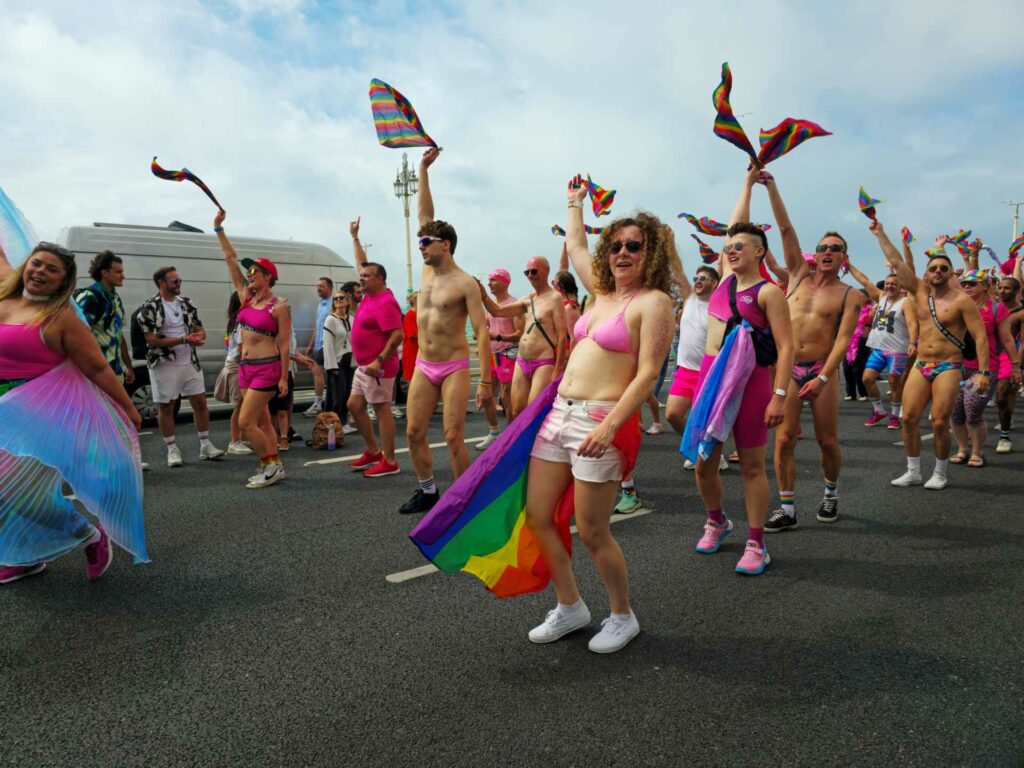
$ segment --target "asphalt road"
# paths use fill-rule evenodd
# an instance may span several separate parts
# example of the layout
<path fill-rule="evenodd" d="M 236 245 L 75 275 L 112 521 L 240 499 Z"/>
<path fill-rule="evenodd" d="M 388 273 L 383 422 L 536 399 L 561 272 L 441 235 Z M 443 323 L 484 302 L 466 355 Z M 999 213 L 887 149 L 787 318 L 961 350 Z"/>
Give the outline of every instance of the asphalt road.
<path fill-rule="evenodd" d="M 740 765 L 1019 766 L 1024 764 L 1022 565 L 1024 522 L 1020 500 L 1022 453 L 990 457 L 987 469 L 952 468 L 946 492 L 893 488 L 887 483 L 904 469 L 897 433 L 862 427 L 866 403 L 842 403 L 841 521 L 827 526 L 812 519 L 822 487 L 813 439 L 800 441 L 797 506 L 802 527 L 767 539 L 774 563 L 762 577 L 744 578 L 732 572 L 744 538 L 735 535 L 717 556 L 695 554 L 704 512 L 670 435 L 646 439 L 636 477 L 649 513 L 617 522 L 613 529 L 628 558 L 634 606 L 644 631 L 625 651 L 605 657 L 587 652 L 588 630 L 547 646 L 533 646 L 525 636 L 553 604 L 553 592 L 499 602 L 469 575 L 430 574 L 394 583 L 386 579 L 426 563 L 405 536 L 416 521 L 395 512 L 416 486 L 407 453 L 399 454 L 402 475 L 372 481 L 346 471 L 344 463 L 307 463 L 359 453 L 358 438 L 335 455 L 296 447 L 285 456 L 288 478 L 276 487 L 254 493 L 242 487 L 255 462 L 247 458 L 199 463 L 190 424 L 178 425 L 186 467 L 167 470 L 158 434 L 144 435 L 147 527 L 153 563 L 134 567 L 122 551 L 103 580 L 89 585 L 79 553 L 56 561 L 44 575 L 0 588 L 0 698 L 9 709 L 0 722 L 0 763 L 12 766 L 447 766 Z M 603 591 L 585 550 L 578 546 L 574 563 L 596 624 L 608 611 Z M 735 468 L 726 474 L 727 508 L 742 508 Z M 439 481 L 450 483 L 446 451 L 434 450 Z M 467 433 L 483 436 L 483 420 L 473 415 Z M 213 437 L 224 447 L 227 423 L 218 420 Z M 441 443 L 439 417 L 430 440 Z M 306 437 L 311 422 L 297 418 Z"/>

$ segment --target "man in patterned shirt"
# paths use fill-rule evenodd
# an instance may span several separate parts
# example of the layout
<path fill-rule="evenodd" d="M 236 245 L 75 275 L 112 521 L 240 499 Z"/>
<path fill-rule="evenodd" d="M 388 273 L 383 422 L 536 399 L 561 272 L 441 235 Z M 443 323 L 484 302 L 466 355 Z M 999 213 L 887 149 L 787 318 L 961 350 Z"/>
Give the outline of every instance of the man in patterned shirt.
<path fill-rule="evenodd" d="M 126 384 L 131 385 L 135 379 L 131 356 L 123 332 L 125 320 L 125 310 L 116 289 L 122 286 L 125 278 L 123 260 L 107 249 L 96 255 L 90 263 L 89 273 L 94 281 L 92 285 L 74 292 L 74 299 L 81 310 L 114 373 L 122 377 Z"/>

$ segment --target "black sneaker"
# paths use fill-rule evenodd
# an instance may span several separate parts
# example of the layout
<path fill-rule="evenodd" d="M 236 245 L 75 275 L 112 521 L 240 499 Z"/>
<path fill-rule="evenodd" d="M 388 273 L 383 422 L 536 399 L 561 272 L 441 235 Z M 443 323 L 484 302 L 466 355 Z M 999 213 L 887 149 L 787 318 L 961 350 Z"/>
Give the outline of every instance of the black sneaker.
<path fill-rule="evenodd" d="M 780 507 L 771 514 L 764 527 L 765 533 L 773 533 L 795 528 L 799 525 L 795 517 L 791 517 Z"/>
<path fill-rule="evenodd" d="M 425 493 L 420 489 L 417 489 L 409 501 L 402 505 L 398 511 L 402 514 L 418 514 L 428 511 L 436 504 L 440 497 L 439 491 L 429 495 Z"/>
<path fill-rule="evenodd" d="M 819 522 L 831 523 L 837 521 L 838 517 L 838 496 L 825 496 L 818 511 L 816 518 Z"/>
<path fill-rule="evenodd" d="M 291 427 L 289 427 L 288 432 L 288 438 L 289 442 L 302 442 L 303 438 Z"/>

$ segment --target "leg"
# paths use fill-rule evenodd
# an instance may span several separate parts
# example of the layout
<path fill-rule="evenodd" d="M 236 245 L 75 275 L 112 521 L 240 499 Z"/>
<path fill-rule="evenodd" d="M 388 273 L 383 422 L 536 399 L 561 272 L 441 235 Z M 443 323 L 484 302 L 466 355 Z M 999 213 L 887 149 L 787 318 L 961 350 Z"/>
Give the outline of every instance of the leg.
<path fill-rule="evenodd" d="M 407 428 L 406 432 L 411 460 L 418 479 L 424 481 L 432 478 L 432 456 L 427 443 L 427 434 L 431 416 L 439 395 L 439 389 L 433 385 L 420 369 L 415 369 L 409 388 L 407 402 Z M 445 417 L 449 416 L 447 407 L 445 407 Z"/>
<path fill-rule="evenodd" d="M 238 443 L 241 439 L 241 431 L 239 425 L 240 404 L 237 404 L 233 410 L 230 419 L 230 425 L 231 443 Z"/>
<path fill-rule="evenodd" d="M 666 417 L 672 427 L 677 434 L 682 435 L 685 430 L 686 418 L 691 406 L 692 401 L 692 397 L 681 397 L 670 394 L 666 408 Z"/>
<path fill-rule="evenodd" d="M 554 519 L 556 507 L 572 479 L 570 464 L 553 462 L 531 457 L 528 473 L 526 507 L 526 523 L 537 539 L 542 554 L 552 576 L 558 602 L 565 605 L 574 605 L 580 597 L 572 571 L 571 560 L 555 528 Z"/>
<path fill-rule="evenodd" d="M 626 564 L 621 549 L 610 532 L 610 515 L 615 502 L 618 483 L 614 482 L 593 483 L 576 479 L 574 483 L 575 518 L 581 540 L 587 548 L 595 564 L 608 593 L 611 611 L 618 614 L 628 614 L 630 610 Z"/>
<path fill-rule="evenodd" d="M 205 394 L 200 394 L 188 398 L 193 411 L 193 418 L 196 429 L 202 433 L 208 432 L 209 428 L 209 412 Z"/>
<path fill-rule="evenodd" d="M 390 463 L 395 463 L 396 428 L 394 416 L 390 402 L 376 403 L 373 406 L 378 418 L 378 425 L 381 450 L 386 461 Z"/>
<path fill-rule="evenodd" d="M 500 384 L 501 400 L 503 405 L 504 415 L 506 419 L 506 423 L 511 423 L 513 417 L 513 413 L 511 405 L 511 381 L 505 382 Z"/>
<path fill-rule="evenodd" d="M 379 448 L 374 436 L 372 424 L 367 411 L 367 403 L 365 397 L 358 393 L 352 393 L 348 400 L 347 407 L 352 416 L 356 426 L 365 442 L 367 452 L 375 454 L 379 452 Z"/>
<path fill-rule="evenodd" d="M 527 405 L 540 395 L 550 383 L 554 374 L 554 366 L 545 366 L 536 370 L 529 384 L 529 392 L 527 401 Z"/>
<path fill-rule="evenodd" d="M 788 383 L 783 423 L 776 428 L 774 459 L 776 478 L 780 494 L 792 500 L 795 490 L 796 474 L 795 461 L 795 450 L 800 433 L 800 417 L 804 401 L 798 396 L 800 386 L 791 378 Z M 742 470 L 742 452 L 740 452 L 741 466 Z"/>
<path fill-rule="evenodd" d="M 311 366 L 311 371 L 313 376 L 315 397 L 317 402 L 322 401 L 325 388 L 325 372 L 322 366 L 318 364 Z"/>
<path fill-rule="evenodd" d="M 765 469 L 765 455 L 766 445 L 755 447 L 737 447 L 740 459 L 740 467 L 748 522 L 748 526 L 752 529 L 758 529 L 763 531 L 767 518 L 770 504 L 770 489 Z"/>
<path fill-rule="evenodd" d="M 515 368 L 511 384 L 510 403 L 513 418 L 519 414 L 525 408 L 529 401 L 531 386 L 531 381 L 524 373 L 517 362 Z M 507 411 L 510 404 L 506 404 Z"/>
<path fill-rule="evenodd" d="M 841 469 L 842 457 L 838 437 L 838 407 L 839 393 L 838 378 L 832 378 L 823 388 L 816 399 L 811 404 L 811 408 L 816 439 L 819 445 L 821 466 L 827 482 L 837 483 Z"/>
<path fill-rule="evenodd" d="M 902 419 L 902 430 L 905 454 L 909 458 L 920 459 L 921 439 L 919 422 L 932 396 L 932 386 L 915 366 L 909 373 L 903 390 Z"/>
<path fill-rule="evenodd" d="M 842 363 L 842 369 L 844 378 L 846 399 L 855 399 L 857 396 L 857 391 L 855 375 L 855 365 L 845 360 Z"/>
<path fill-rule="evenodd" d="M 939 374 L 932 383 L 932 399 L 931 420 L 934 436 L 934 450 L 936 458 L 944 461 L 948 459 L 951 445 L 949 430 L 951 413 L 960 388 L 961 374 L 959 370 L 951 370 Z"/>
<path fill-rule="evenodd" d="M 174 402 L 168 403 L 158 403 L 158 423 L 160 432 L 167 443 L 170 438 L 169 444 L 173 444 L 175 435 L 174 408 Z"/>
<path fill-rule="evenodd" d="M 653 423 L 660 424 L 661 422 L 661 413 L 660 402 L 654 394 L 650 394 L 646 401 L 645 401 L 652 414 Z"/>
<path fill-rule="evenodd" d="M 697 487 L 705 507 L 709 514 L 709 519 L 717 523 L 721 522 L 721 516 L 723 492 L 719 470 L 719 466 L 723 445 L 719 443 L 707 460 L 702 458 L 698 460 L 695 471 Z M 714 519 L 710 513 L 717 512 L 719 519 Z"/>
<path fill-rule="evenodd" d="M 240 409 L 239 425 L 250 444 L 254 452 L 262 461 L 277 452 L 277 448 L 273 430 L 270 425 L 269 416 L 267 405 L 274 395 L 274 392 L 266 392 L 250 389 L 246 389 Z"/>
<path fill-rule="evenodd" d="M 869 399 L 873 401 L 881 400 L 881 394 L 877 383 L 878 377 L 878 371 L 868 367 L 864 372 L 862 379 L 863 385 Z"/>
<path fill-rule="evenodd" d="M 444 403 L 443 424 L 454 477 L 457 479 L 469 467 L 469 456 L 465 444 L 466 405 L 468 401 L 470 384 L 470 374 L 468 369 L 455 371 L 446 377 L 441 386 L 441 395 Z"/>

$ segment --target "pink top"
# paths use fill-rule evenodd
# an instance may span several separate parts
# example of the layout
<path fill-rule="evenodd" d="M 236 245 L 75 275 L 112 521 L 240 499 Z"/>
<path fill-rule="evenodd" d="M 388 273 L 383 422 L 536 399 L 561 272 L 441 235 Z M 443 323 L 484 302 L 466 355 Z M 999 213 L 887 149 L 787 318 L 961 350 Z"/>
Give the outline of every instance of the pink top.
<path fill-rule="evenodd" d="M 492 340 L 490 345 L 492 352 L 496 352 L 508 349 L 512 346 L 513 342 L 501 341 L 495 341 L 493 340 L 496 335 L 509 335 L 515 333 L 515 319 L 511 318 L 495 317 L 488 314 L 488 331 Z M 510 295 L 506 301 L 502 302 L 501 306 L 513 303 L 519 299 Z"/>
<path fill-rule="evenodd" d="M 351 341 L 354 357 L 357 365 L 363 366 L 371 364 L 382 351 L 393 331 L 402 328 L 402 314 L 398 303 L 390 289 L 375 295 L 366 294 L 358 306 L 352 326 Z M 391 378 L 396 376 L 399 368 L 399 360 L 396 350 L 383 363 L 380 374 L 382 378 Z"/>
<path fill-rule="evenodd" d="M 995 301 L 988 301 L 978 308 L 986 330 L 989 348 L 989 368 L 995 371 L 998 367 L 998 352 L 997 325 L 1009 316 L 1009 312 L 1001 302 Z M 978 360 L 964 360 L 963 367 L 967 369 L 976 370 L 980 367 Z M 993 315 L 992 308 L 993 303 L 997 307 L 995 315 Z M 976 346 L 979 340 L 975 339 Z"/>
<path fill-rule="evenodd" d="M 766 285 L 768 281 L 762 281 L 746 289 L 737 290 L 736 295 L 737 310 L 742 318 L 746 320 L 753 326 L 762 330 L 768 329 L 770 324 L 764 311 L 756 299 L 762 286 Z M 730 305 L 730 281 L 737 280 L 734 273 L 721 282 L 711 297 L 708 308 L 708 314 L 727 323 L 733 317 Z"/>
<path fill-rule="evenodd" d="M 589 317 L 594 307 L 589 308 L 577 321 L 573 329 L 574 338 L 578 342 L 585 338 L 590 338 L 600 347 L 605 350 L 630 354 L 636 358 L 637 354 L 632 348 L 629 331 L 625 321 L 625 312 L 635 295 L 634 293 L 617 315 L 609 319 L 591 332 L 588 326 Z"/>
<path fill-rule="evenodd" d="M 252 307 L 252 299 L 246 299 L 247 303 L 239 310 L 237 317 L 237 323 L 243 330 L 270 337 L 276 337 L 278 333 L 278 324 L 272 313 L 272 309 L 278 299 L 275 295 L 267 306 L 260 308 Z"/>
<path fill-rule="evenodd" d="M 25 324 L 21 325 L 0 324 L 0 380 L 31 379 L 46 373 L 66 359 L 66 355 L 54 352 L 43 341 L 42 326 Z"/>

